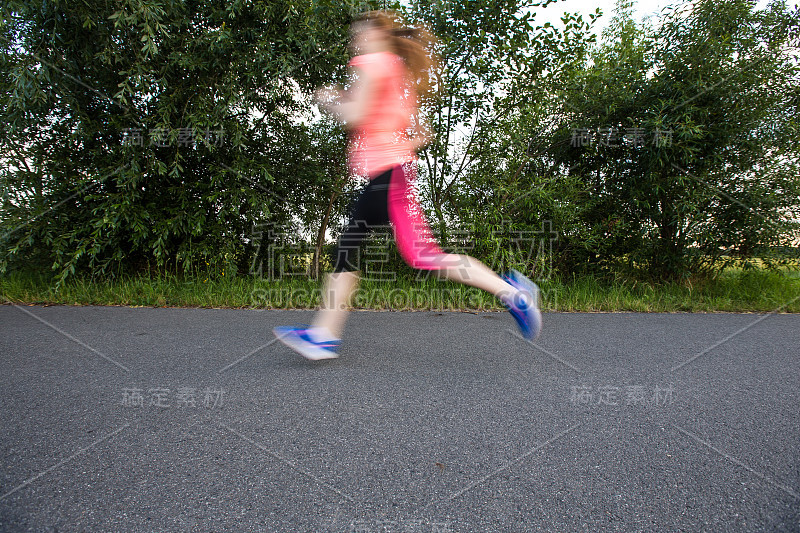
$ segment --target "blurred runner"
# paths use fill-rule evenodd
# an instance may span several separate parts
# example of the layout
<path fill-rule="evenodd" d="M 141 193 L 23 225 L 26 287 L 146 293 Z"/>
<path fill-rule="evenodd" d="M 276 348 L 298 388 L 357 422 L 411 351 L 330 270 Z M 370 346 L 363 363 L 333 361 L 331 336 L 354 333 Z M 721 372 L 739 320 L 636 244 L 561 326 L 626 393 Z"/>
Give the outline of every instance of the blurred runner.
<path fill-rule="evenodd" d="M 339 240 L 334 271 L 325 279 L 322 306 L 311 326 L 284 326 L 275 328 L 274 333 L 281 341 L 308 359 L 317 360 L 337 357 L 351 297 L 357 286 L 359 275 L 358 248 L 372 230 L 391 223 L 399 253 L 412 268 L 434 271 L 439 277 L 477 287 L 492 293 L 502 301 L 516 320 L 524 338 L 535 339 L 541 328 L 538 287 L 521 273 L 514 270 L 502 278 L 477 259 L 465 255 L 444 253 L 434 241 L 423 212 L 411 189 L 416 176 L 416 151 L 430 142 L 430 132 L 418 116 L 418 96 L 430 91 L 430 76 L 435 64 L 430 46 L 433 41 L 424 29 L 407 27 L 393 12 L 377 11 L 363 14 L 353 24 L 351 45 L 357 55 L 348 64 L 356 81 L 347 92 L 324 87 L 316 92 L 317 102 L 346 126 L 350 135 L 349 160 L 352 173 L 369 177 L 369 184 L 354 204 L 349 221 Z"/>

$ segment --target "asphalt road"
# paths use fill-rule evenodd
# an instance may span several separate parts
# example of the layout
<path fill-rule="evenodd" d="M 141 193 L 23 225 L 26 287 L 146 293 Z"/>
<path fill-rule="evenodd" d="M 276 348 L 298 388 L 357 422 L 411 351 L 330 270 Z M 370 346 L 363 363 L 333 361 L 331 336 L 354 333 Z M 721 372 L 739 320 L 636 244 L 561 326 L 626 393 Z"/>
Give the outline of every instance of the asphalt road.
<path fill-rule="evenodd" d="M 533 344 L 518 337 L 509 314 L 353 312 L 338 360 L 310 364 L 273 339 L 272 326 L 308 322 L 312 312 L 286 311 L 0 306 L 0 458 L 0 531 L 464 531 L 800 531 L 800 316 L 731 314 L 545 314 L 543 335 Z"/>

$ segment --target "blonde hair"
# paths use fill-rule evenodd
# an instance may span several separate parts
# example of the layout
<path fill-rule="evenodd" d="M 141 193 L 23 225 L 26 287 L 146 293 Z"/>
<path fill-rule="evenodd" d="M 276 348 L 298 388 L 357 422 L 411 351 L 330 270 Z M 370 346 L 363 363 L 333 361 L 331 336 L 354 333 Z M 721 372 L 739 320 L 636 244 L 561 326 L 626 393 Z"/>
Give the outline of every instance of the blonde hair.
<path fill-rule="evenodd" d="M 433 91 L 433 80 L 437 78 L 438 58 L 432 49 L 437 40 L 426 28 L 407 26 L 400 16 L 392 11 L 370 11 L 357 16 L 355 22 L 367 23 L 378 29 L 384 30 L 388 33 L 390 50 L 404 60 L 408 74 L 408 79 L 418 96 L 430 96 Z"/>

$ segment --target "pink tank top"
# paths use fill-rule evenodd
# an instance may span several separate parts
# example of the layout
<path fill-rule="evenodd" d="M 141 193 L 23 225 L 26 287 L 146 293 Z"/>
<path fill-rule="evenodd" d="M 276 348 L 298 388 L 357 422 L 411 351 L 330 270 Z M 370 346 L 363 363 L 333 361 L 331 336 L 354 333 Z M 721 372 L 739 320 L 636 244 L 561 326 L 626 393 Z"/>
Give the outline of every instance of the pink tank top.
<path fill-rule="evenodd" d="M 409 147 L 407 131 L 411 124 L 410 119 L 414 112 L 415 100 L 405 80 L 405 66 L 403 60 L 398 56 L 387 51 L 357 56 L 351 59 L 349 66 L 365 70 L 375 84 L 371 100 L 368 104 L 363 122 L 351 131 L 349 150 L 349 161 L 351 170 L 356 174 L 373 178 L 393 166 L 415 160 L 415 152 Z"/>

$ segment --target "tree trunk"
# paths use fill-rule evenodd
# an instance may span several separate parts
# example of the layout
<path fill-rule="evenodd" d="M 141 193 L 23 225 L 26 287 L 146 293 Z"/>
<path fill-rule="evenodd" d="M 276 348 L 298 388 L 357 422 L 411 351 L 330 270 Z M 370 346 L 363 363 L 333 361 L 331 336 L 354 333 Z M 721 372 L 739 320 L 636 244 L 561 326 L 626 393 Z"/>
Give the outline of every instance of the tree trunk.
<path fill-rule="evenodd" d="M 339 192 L 335 190 L 330 197 L 328 204 L 317 234 L 312 270 L 313 279 L 319 279 L 320 275 L 321 261 L 322 248 L 324 244 L 325 236 L 329 221 L 330 215 L 334 201 L 338 197 Z"/>

